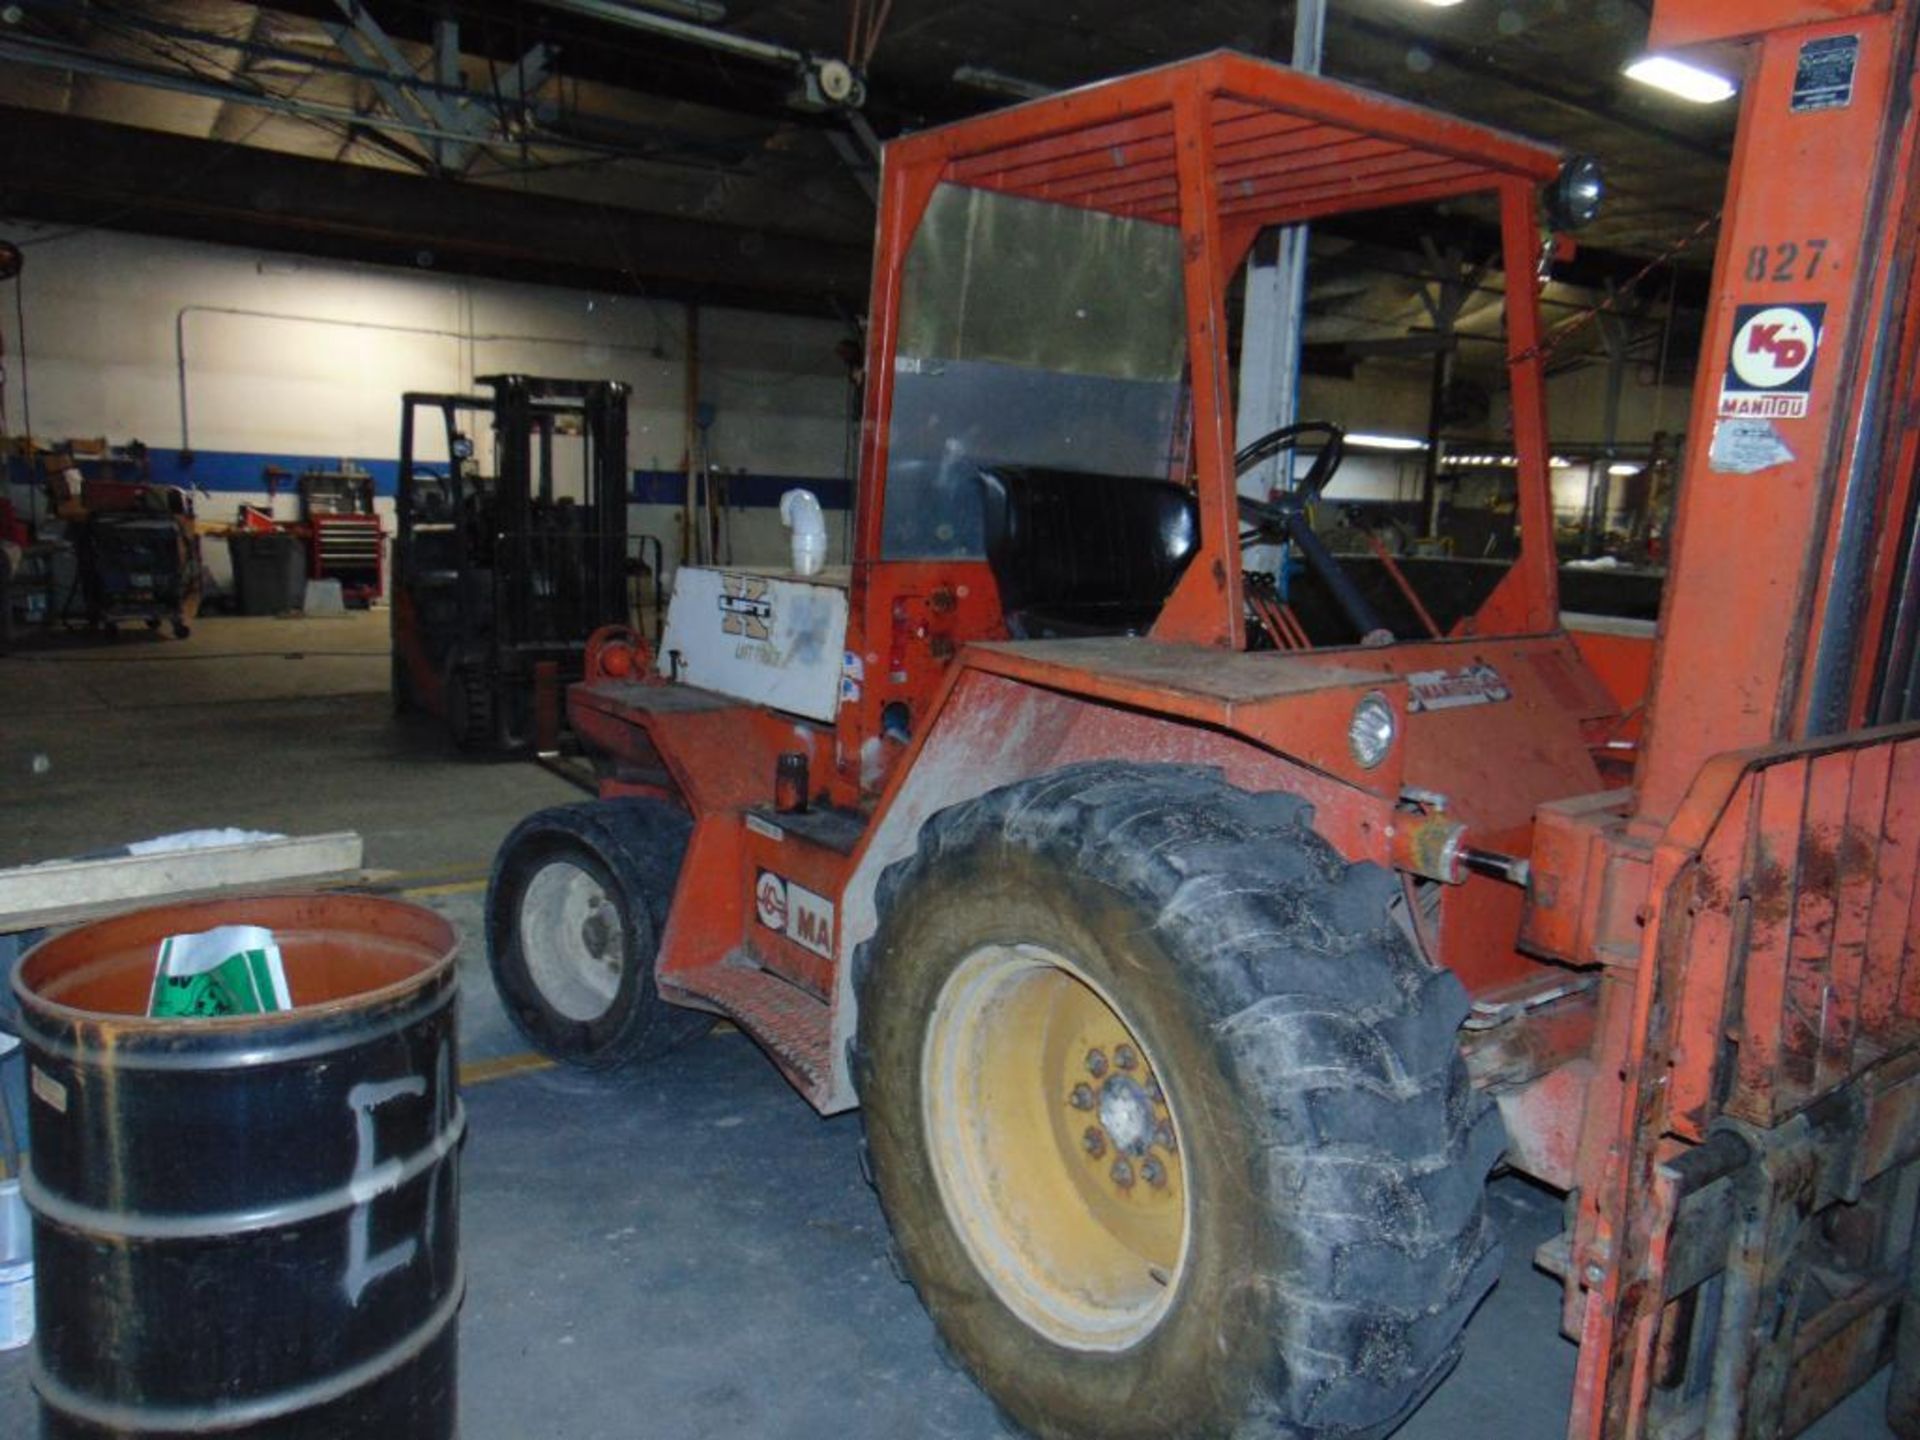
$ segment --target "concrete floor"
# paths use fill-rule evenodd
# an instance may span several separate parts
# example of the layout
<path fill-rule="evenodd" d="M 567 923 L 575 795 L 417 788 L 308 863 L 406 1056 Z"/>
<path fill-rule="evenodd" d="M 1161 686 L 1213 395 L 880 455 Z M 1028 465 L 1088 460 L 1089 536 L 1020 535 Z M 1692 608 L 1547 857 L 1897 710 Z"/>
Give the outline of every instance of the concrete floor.
<path fill-rule="evenodd" d="M 0 666 L 0 866 L 73 854 L 171 831 L 224 825 L 307 834 L 356 828 L 366 840 L 368 866 L 419 876 L 479 873 L 506 829 L 530 810 L 580 796 L 576 788 L 528 764 L 466 762 L 449 754 L 438 724 L 418 716 L 396 724 L 390 714 L 387 616 L 380 610 L 325 620 L 203 617 L 184 643 L 137 630 L 110 644 L 75 636 L 53 647 L 26 643 Z"/>
<path fill-rule="evenodd" d="M 387 714 L 384 616 L 325 621 L 206 620 L 187 643 L 131 638 L 110 649 L 59 649 L 0 658 L 0 864 L 48 858 L 193 825 L 232 824 L 304 833 L 355 827 L 367 838 L 369 865 L 402 873 L 397 881 L 462 929 L 462 1049 L 469 1080 L 462 1220 L 470 1290 L 462 1321 L 461 1414 L 464 1440 L 712 1440 L 908 1440 L 1007 1436 L 983 1395 L 942 1361 L 929 1321 L 888 1263 L 883 1219 L 857 1168 L 857 1117 L 820 1121 L 741 1034 L 723 1030 L 652 1068 L 613 1078 L 513 1065 L 524 1049 L 495 1003 L 477 936 L 480 876 L 504 830 L 528 810 L 578 797 L 572 787 L 529 765 L 477 764 L 448 755 L 431 724 L 395 724 Z M 1499 1180 L 1491 1197 L 1508 1239 L 1506 1276 L 1470 1324 L 1462 1363 L 1395 1440 L 1543 1440 L 1564 1433 L 1576 1351 L 1557 1335 L 1558 1289 L 1528 1258 L 1558 1226 L 1559 1200 L 1522 1181 Z M 1884 1376 L 1808 1432 L 1815 1440 L 1883 1440 Z M 24 1351 L 0 1356 L 0 1440 L 34 1433 Z"/>

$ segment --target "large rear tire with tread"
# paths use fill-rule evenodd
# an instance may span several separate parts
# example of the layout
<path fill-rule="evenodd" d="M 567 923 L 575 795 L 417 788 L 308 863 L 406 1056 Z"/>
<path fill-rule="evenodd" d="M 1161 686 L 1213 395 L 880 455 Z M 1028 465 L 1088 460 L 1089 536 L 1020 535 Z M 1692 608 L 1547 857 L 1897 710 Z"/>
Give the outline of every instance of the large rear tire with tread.
<path fill-rule="evenodd" d="M 609 1069 L 657 1058 L 711 1028 L 714 1016 L 669 1003 L 659 995 L 653 973 L 659 942 L 691 831 L 690 817 L 669 803 L 645 799 L 620 799 L 549 808 L 527 817 L 509 834 L 496 856 L 486 898 L 487 955 L 495 984 L 509 1018 L 536 1048 L 553 1059 L 590 1069 Z"/>
<path fill-rule="evenodd" d="M 1388 911 L 1397 887 L 1380 867 L 1347 863 L 1312 828 L 1311 807 L 1293 796 L 1246 793 L 1195 767 L 1094 763 L 1018 783 L 933 816 L 914 855 L 882 875 L 876 933 L 855 956 L 860 1018 L 854 1058 L 873 1176 L 905 1269 L 951 1350 L 1018 1425 L 1049 1440 L 1280 1436 L 1372 1440 L 1395 1427 L 1454 1365 L 1466 1319 L 1497 1277 L 1501 1257 L 1485 1208 L 1485 1181 L 1505 1142 L 1497 1111 L 1470 1087 L 1456 1044 L 1467 998 L 1455 976 L 1427 965 Z"/>

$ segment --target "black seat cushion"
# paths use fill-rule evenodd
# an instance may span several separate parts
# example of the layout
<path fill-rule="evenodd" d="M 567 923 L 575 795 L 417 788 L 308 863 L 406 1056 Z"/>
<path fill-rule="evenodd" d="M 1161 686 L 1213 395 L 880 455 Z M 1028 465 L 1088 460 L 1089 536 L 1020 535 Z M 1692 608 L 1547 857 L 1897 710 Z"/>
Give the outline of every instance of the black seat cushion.
<path fill-rule="evenodd" d="M 1169 481 L 1025 466 L 995 466 L 981 471 L 986 555 L 997 582 L 1008 627 L 1015 635 L 1033 637 L 1138 633 L 1150 626 L 1198 547 L 1197 512 L 1191 491 Z"/>

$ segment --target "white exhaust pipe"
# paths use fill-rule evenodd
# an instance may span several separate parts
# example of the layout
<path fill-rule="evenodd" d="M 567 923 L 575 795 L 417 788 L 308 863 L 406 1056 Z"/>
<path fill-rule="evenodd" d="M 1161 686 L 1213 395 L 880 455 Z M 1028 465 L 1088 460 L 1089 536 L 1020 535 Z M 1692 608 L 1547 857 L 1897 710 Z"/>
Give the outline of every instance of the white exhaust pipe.
<path fill-rule="evenodd" d="M 827 549 L 827 534 L 819 500 L 810 490 L 794 489 L 783 493 L 779 506 L 781 520 L 791 529 L 792 567 L 797 575 L 804 577 L 816 576 L 824 567 Z"/>

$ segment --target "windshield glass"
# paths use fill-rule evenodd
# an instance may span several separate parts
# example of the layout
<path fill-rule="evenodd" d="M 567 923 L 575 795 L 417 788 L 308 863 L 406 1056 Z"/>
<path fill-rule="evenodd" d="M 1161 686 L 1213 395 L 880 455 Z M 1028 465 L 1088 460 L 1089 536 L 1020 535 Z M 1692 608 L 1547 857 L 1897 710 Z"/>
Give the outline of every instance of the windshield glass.
<path fill-rule="evenodd" d="M 1004 464 L 1151 480 L 1179 473 L 1184 449 L 1185 321 L 1178 232 L 1170 227 L 944 184 L 930 202 L 906 261 L 893 399 L 883 523 L 883 553 L 887 559 L 978 558 L 984 553 L 980 471 Z"/>

